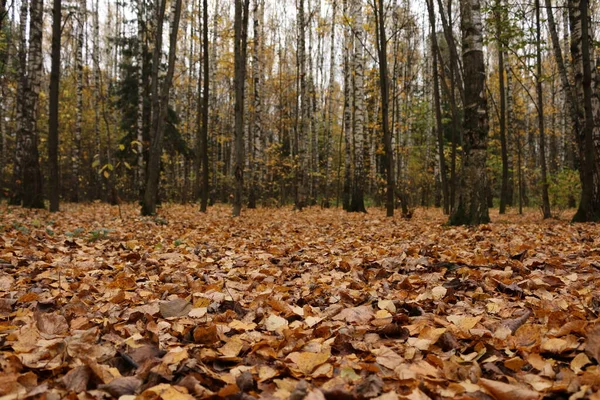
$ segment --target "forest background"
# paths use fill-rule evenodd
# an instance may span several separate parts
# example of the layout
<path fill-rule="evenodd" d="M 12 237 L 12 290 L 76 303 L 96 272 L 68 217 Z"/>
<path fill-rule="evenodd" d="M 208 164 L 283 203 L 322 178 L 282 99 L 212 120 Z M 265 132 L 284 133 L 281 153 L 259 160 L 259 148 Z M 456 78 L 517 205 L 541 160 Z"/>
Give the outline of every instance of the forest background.
<path fill-rule="evenodd" d="M 241 205 L 343 206 L 348 211 L 365 211 L 367 207 L 387 205 L 389 216 L 397 206 L 406 217 L 418 206 L 436 206 L 455 216 L 468 188 L 481 195 L 488 207 L 539 207 L 544 218 L 579 205 L 576 220 L 598 220 L 599 200 L 600 76 L 594 52 L 597 47 L 599 5 L 585 1 L 529 2 L 505 0 L 467 2 L 439 1 L 278 1 L 136 1 L 88 0 L 45 3 L 41 0 L 2 0 L 0 12 L 0 181 L 4 196 L 14 204 L 40 208 L 50 198 L 50 208 L 57 211 L 60 192 L 64 201 L 141 201 L 144 214 L 154 214 L 159 201 L 208 204 L 232 202 L 238 215 Z M 486 134 L 481 142 L 485 155 L 476 168 L 486 179 L 477 183 L 465 178 L 474 152 L 468 85 L 484 72 L 481 109 L 487 114 L 475 126 Z M 466 15 L 473 15 L 483 63 L 474 74 L 467 56 L 470 41 Z M 451 219 L 458 223 L 484 223 L 486 216 Z"/>

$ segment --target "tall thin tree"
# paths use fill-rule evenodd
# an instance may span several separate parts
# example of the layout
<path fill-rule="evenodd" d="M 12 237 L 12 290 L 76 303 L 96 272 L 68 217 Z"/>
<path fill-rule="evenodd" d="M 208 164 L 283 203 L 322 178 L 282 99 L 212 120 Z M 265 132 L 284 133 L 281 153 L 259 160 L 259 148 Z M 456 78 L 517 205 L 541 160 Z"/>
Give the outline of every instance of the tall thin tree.
<path fill-rule="evenodd" d="M 549 190 L 549 183 L 547 175 L 546 150 L 546 140 L 543 97 L 542 75 L 541 34 L 540 0 L 535 0 L 536 26 L 536 84 L 537 100 L 538 122 L 539 134 L 540 154 L 542 194 L 542 208 L 543 218 L 550 218 L 551 214 L 548 188 Z"/>
<path fill-rule="evenodd" d="M 49 211 L 54 212 L 59 211 L 59 196 L 60 186 L 58 154 L 59 140 L 59 97 L 61 46 L 61 42 L 62 28 L 61 24 L 62 10 L 62 0 L 54 0 L 52 14 L 53 14 L 51 56 L 51 67 L 49 97 L 49 124 L 48 145 L 49 167 L 49 194 L 50 204 Z"/>
<path fill-rule="evenodd" d="M 394 156 L 392 144 L 392 137 L 389 126 L 389 82 L 387 62 L 387 37 L 385 25 L 385 18 L 386 14 L 384 4 L 384 0 L 373 0 L 377 37 L 377 47 L 379 66 L 379 77 L 381 96 L 382 123 L 385 157 L 386 181 L 386 215 L 391 218 L 394 214 L 395 192 Z"/>
<path fill-rule="evenodd" d="M 449 220 L 449 225 L 473 225 L 490 222 L 486 196 L 488 187 L 486 171 L 487 149 L 487 140 L 489 128 L 487 102 L 485 95 L 485 69 L 483 47 L 481 0 L 461 0 L 461 29 L 463 42 L 464 92 L 464 118 L 463 122 L 464 138 L 464 152 L 459 180 L 457 204 L 454 208 Z"/>
<path fill-rule="evenodd" d="M 208 28 L 208 5 L 207 0 L 203 0 L 203 11 L 202 32 L 203 38 L 202 42 L 203 46 L 203 76 L 202 80 L 203 84 L 202 99 L 202 129 L 200 133 L 201 137 L 201 152 L 200 156 L 201 160 L 202 176 L 200 199 L 201 203 L 200 210 L 205 213 L 208 205 L 209 189 L 209 166 L 208 143 L 208 136 L 210 85 L 209 78 L 210 74 Z"/>
<path fill-rule="evenodd" d="M 158 195 L 160 172 L 160 162 L 162 153 L 169 97 L 175 66 L 178 31 L 182 5 L 182 0 L 177 0 L 172 3 L 172 17 L 169 44 L 169 51 L 166 75 L 163 80 L 159 95 L 158 73 L 162 43 L 162 26 L 164 22 L 166 0 L 162 0 L 158 11 L 156 41 L 153 57 L 152 92 L 153 96 L 152 119 L 152 131 L 147 172 L 147 179 L 141 211 L 143 215 L 155 215 L 158 199 Z"/>
<path fill-rule="evenodd" d="M 235 128 L 234 132 L 235 160 L 234 171 L 235 185 L 233 207 L 232 212 L 233 216 L 239 216 L 241 212 L 243 191 L 244 159 L 244 112 L 245 90 L 246 70 L 247 48 L 247 36 L 248 20 L 249 0 L 235 0 L 234 41 L 234 74 L 235 102 Z"/>

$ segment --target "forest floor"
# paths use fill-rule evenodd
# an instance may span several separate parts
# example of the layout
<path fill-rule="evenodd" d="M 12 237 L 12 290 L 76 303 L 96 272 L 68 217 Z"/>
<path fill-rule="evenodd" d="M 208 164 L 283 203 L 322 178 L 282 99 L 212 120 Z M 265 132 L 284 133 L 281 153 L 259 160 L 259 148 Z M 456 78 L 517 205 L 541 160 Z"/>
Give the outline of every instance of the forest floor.
<path fill-rule="evenodd" d="M 569 224 L 567 219 L 542 221 L 538 211 L 502 216 L 492 212 L 492 223 L 477 227 L 447 227 L 440 211 L 417 209 L 412 220 L 386 219 L 382 210 L 370 209 L 368 214 L 348 214 L 339 210 L 308 209 L 300 213 L 285 209 L 243 210 L 242 218 L 231 219 L 229 207 L 219 206 L 202 215 L 195 206 L 166 205 L 160 211 L 160 217 L 140 217 L 136 206 L 88 205 L 65 205 L 58 214 L 0 206 L 0 399 L 33 397 L 83 399 L 140 396 L 144 399 L 230 398 L 355 399 L 575 399 L 592 398 L 600 388 L 600 230 L 597 224 Z"/>

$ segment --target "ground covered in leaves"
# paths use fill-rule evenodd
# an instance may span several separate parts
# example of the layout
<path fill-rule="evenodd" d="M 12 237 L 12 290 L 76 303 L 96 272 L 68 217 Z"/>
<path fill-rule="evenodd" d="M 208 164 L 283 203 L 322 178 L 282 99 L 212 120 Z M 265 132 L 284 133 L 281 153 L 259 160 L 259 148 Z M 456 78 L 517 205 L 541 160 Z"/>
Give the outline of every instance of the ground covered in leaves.
<path fill-rule="evenodd" d="M 600 242 L 598 224 L 572 224 L 558 220 L 540 221 L 539 214 L 492 216 L 493 223 L 475 228 L 444 227 L 445 217 L 434 210 L 417 210 L 412 220 L 388 219 L 375 208 L 365 215 L 315 208 L 299 213 L 286 209 L 245 210 L 241 218 L 231 219 L 229 207 L 217 207 L 202 215 L 192 206 L 164 206 L 156 218 L 141 218 L 135 206 L 115 207 L 96 205 L 66 205 L 60 214 L 3 207 L 0 222 L 0 399 L 35 397 L 82 399 L 122 398 L 167 399 L 207 398 L 340 399 L 590 399 L 600 388 L 600 286 Z"/>

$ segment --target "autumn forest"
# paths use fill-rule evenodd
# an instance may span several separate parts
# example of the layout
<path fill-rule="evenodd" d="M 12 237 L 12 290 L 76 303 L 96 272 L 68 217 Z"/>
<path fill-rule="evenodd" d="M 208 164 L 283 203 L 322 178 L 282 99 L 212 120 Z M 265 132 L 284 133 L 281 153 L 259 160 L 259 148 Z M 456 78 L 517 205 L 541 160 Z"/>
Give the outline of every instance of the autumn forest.
<path fill-rule="evenodd" d="M 351 1 L 241 2 L 82 1 L 56 2 L 2 0 L 1 19 L 0 90 L 1 175 L 3 194 L 11 204 L 42 208 L 48 199 L 51 211 L 59 209 L 58 201 L 140 201 L 143 214 L 152 215 L 160 202 L 200 202 L 202 210 L 214 203 L 232 203 L 236 214 L 243 206 L 339 206 L 349 211 L 365 211 L 370 206 L 386 206 L 390 216 L 397 207 L 407 217 L 418 206 L 440 206 L 455 224 L 486 222 L 489 207 L 510 208 L 539 207 L 545 219 L 567 208 L 580 207 L 575 220 L 597 220 L 599 207 L 597 138 L 600 122 L 600 87 L 595 54 L 598 9 L 586 2 L 544 3 L 479 2 L 466 11 L 465 4 L 439 1 Z"/>
<path fill-rule="evenodd" d="M 581 0 L 0 0 L 0 399 L 42 398 L 97 399 L 435 399 L 599 399 L 600 386 L 600 93 L 600 2 Z"/>

